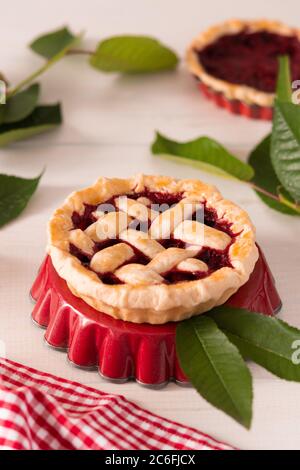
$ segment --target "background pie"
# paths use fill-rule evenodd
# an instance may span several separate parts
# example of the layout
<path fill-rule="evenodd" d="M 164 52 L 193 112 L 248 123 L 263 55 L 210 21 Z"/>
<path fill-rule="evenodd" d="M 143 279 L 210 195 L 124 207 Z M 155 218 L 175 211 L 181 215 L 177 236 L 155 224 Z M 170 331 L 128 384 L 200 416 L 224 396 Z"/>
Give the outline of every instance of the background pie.
<path fill-rule="evenodd" d="M 289 55 L 291 65 L 292 79 L 297 80 L 300 76 L 300 30 L 289 27 L 279 22 L 264 20 L 228 20 L 221 24 L 214 26 L 203 32 L 193 40 L 187 51 L 187 63 L 190 70 L 200 81 L 202 89 L 208 96 L 215 97 L 216 103 L 222 105 L 222 97 L 228 99 L 223 104 L 232 111 L 243 111 L 238 105 L 242 104 L 252 106 L 252 117 L 261 117 L 258 111 L 260 107 L 267 109 L 272 107 L 274 99 L 278 69 L 278 56 Z M 227 104 L 232 103 L 232 108 Z M 271 117 L 271 111 L 268 116 Z"/>

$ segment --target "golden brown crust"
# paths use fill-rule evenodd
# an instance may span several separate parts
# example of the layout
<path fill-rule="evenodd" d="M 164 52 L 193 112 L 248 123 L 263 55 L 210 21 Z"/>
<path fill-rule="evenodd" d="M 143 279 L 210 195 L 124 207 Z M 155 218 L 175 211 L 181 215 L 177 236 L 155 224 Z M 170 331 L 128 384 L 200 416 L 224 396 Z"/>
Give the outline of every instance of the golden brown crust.
<path fill-rule="evenodd" d="M 203 32 L 196 38 L 192 42 L 187 51 L 186 59 L 189 70 L 206 85 L 215 91 L 223 93 L 228 99 L 233 100 L 235 99 L 251 105 L 256 105 L 269 107 L 273 105 L 274 99 L 274 94 L 263 92 L 251 87 L 234 84 L 217 78 L 209 74 L 201 64 L 196 52 L 204 48 L 208 45 L 214 42 L 220 37 L 227 34 L 236 34 L 242 31 L 246 28 L 251 32 L 262 31 L 267 31 L 289 36 L 296 36 L 300 39 L 300 29 L 292 28 L 280 22 L 267 20 L 263 19 L 259 20 L 245 20 L 233 19 L 214 26 Z"/>
<path fill-rule="evenodd" d="M 72 292 L 93 307 L 116 318 L 139 323 L 161 324 L 170 321 L 178 321 L 203 312 L 223 303 L 247 281 L 254 267 L 258 257 L 258 251 L 255 242 L 255 231 L 247 213 L 231 202 L 223 199 L 217 189 L 197 180 L 176 180 L 168 177 L 139 175 L 129 179 L 111 179 L 101 178 L 91 187 L 72 193 L 60 208 L 55 211 L 49 223 L 48 232 L 48 251 L 57 272 L 67 283 Z M 229 251 L 233 268 L 225 267 L 200 280 L 182 282 L 169 285 L 165 284 L 137 285 L 124 284 L 110 285 L 102 283 L 96 273 L 85 268 L 78 259 L 69 253 L 69 233 L 73 226 L 71 218 L 74 211 L 83 212 L 83 203 L 96 204 L 106 201 L 115 195 L 127 194 L 134 191 L 141 192 L 146 189 L 171 193 L 183 193 L 183 197 L 196 199 L 215 209 L 219 217 L 231 222 L 233 232 L 238 233 Z"/>

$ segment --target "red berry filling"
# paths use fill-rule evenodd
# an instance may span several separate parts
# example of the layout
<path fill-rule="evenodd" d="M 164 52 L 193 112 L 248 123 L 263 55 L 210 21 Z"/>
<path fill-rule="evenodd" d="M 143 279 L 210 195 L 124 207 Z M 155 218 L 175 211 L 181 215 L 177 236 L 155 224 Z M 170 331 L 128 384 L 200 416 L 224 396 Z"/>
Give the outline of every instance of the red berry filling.
<path fill-rule="evenodd" d="M 190 281 L 205 278 L 215 271 L 223 267 L 232 267 L 229 256 L 230 245 L 224 250 L 217 250 L 207 247 L 203 247 L 199 252 L 196 258 L 205 262 L 209 268 L 207 272 L 188 272 L 180 271 L 175 268 L 163 274 L 166 283 L 170 284 L 185 281 Z M 164 209 L 178 203 L 182 198 L 182 194 L 172 194 L 152 192 L 147 191 L 142 193 L 137 193 L 126 195 L 132 199 L 137 199 L 140 197 L 146 197 L 150 200 L 152 204 L 165 205 Z M 215 210 L 207 207 L 205 203 L 200 211 L 204 211 L 203 218 L 205 224 L 228 234 L 233 240 L 235 236 L 231 230 L 231 224 L 223 219 L 219 219 Z M 79 229 L 84 230 L 96 220 L 93 213 L 99 206 L 85 204 L 83 215 L 73 211 L 72 217 L 73 229 Z M 131 246 L 134 252 L 134 256 L 124 264 L 133 263 L 147 265 L 151 260 L 136 248 Z M 91 257 L 84 253 L 71 243 L 69 248 L 72 255 L 78 258 L 88 269 Z M 166 248 L 174 247 L 181 248 L 185 248 L 185 243 L 181 240 L 176 239 L 172 238 L 157 240 Z M 112 273 L 107 273 L 103 274 L 98 274 L 103 283 L 113 285 L 123 283 Z M 113 245 L 120 243 L 120 239 L 108 239 L 101 242 L 95 243 L 95 248 L 94 253 Z M 101 204 L 108 204 L 117 210 L 115 203 L 115 197 Z M 194 213 L 191 220 L 196 220 L 200 214 Z M 135 224 L 135 230 L 139 229 Z M 141 224 L 142 231 L 143 224 Z"/>
<path fill-rule="evenodd" d="M 300 44 L 299 39 L 295 36 L 286 36 L 265 31 L 251 33 L 246 30 L 238 34 L 222 36 L 213 43 L 204 48 L 203 50 L 197 51 L 199 60 L 207 72 L 215 77 L 231 83 L 249 86 L 264 92 L 273 93 L 276 87 L 276 81 L 278 70 L 278 57 L 284 55 L 290 56 L 292 77 L 293 81 L 300 78 Z"/>

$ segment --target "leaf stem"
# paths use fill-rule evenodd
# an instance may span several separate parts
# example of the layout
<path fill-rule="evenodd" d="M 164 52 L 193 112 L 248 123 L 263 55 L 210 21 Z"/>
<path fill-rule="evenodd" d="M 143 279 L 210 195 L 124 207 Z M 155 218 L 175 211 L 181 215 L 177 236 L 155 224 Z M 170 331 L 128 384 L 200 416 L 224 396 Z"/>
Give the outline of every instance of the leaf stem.
<path fill-rule="evenodd" d="M 251 182 L 244 182 L 253 188 L 254 190 L 263 194 L 268 197 L 269 197 L 278 202 L 281 202 L 279 197 L 258 186 L 254 183 L 250 181 Z"/>
<path fill-rule="evenodd" d="M 258 186 L 254 183 L 250 181 L 251 182 L 244 182 L 247 184 L 253 189 L 258 192 L 259 192 L 281 204 L 282 204 L 294 210 L 295 212 L 300 213 L 300 208 L 299 204 L 288 201 L 287 199 L 280 196 L 281 195 L 277 196 Z"/>
<path fill-rule="evenodd" d="M 90 50 L 78 49 L 72 49 L 68 51 L 67 54 L 70 55 L 76 54 L 81 55 L 90 55 L 94 54 L 94 51 Z"/>
<path fill-rule="evenodd" d="M 41 67 L 17 84 L 15 87 L 8 91 L 7 96 L 8 98 L 13 96 L 17 93 L 27 85 L 28 85 L 33 81 L 39 76 L 50 68 L 53 64 L 57 62 L 57 58 L 56 56 L 54 57 L 49 60 Z M 93 52 L 91 51 L 87 51 L 76 49 L 74 49 L 67 52 L 68 56 L 70 54 L 93 54 Z"/>
<path fill-rule="evenodd" d="M 17 93 L 23 88 L 27 85 L 28 85 L 51 66 L 53 61 L 50 58 L 50 60 L 46 62 L 43 66 L 39 68 L 34 72 L 17 84 L 15 87 L 8 91 L 7 96 L 8 98 L 13 96 Z"/>
<path fill-rule="evenodd" d="M 83 33 L 75 37 L 72 43 L 67 46 L 55 55 L 49 59 L 40 67 L 34 72 L 24 79 L 12 89 L 8 91 L 7 96 L 8 98 L 14 95 L 27 85 L 29 84 L 39 76 L 46 71 L 53 65 L 65 56 L 69 52 L 69 48 L 73 45 L 77 45 L 77 43 L 81 40 Z"/>

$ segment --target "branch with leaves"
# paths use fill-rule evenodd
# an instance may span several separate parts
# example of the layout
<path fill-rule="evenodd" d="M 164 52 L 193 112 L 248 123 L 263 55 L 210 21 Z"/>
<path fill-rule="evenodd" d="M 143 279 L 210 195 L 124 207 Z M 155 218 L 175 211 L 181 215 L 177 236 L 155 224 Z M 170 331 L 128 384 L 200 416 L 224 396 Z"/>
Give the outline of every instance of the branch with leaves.
<path fill-rule="evenodd" d="M 79 47 L 83 34 L 75 35 L 67 28 L 63 28 L 37 38 L 30 45 L 31 50 L 38 54 L 46 60 L 42 66 L 7 91 L 6 104 L 0 106 L 0 146 L 4 146 L 12 142 L 30 137 L 55 128 L 62 123 L 61 104 L 47 106 L 38 104 L 40 85 L 35 81 L 52 66 L 69 54 L 80 54 L 89 56 L 89 64 L 98 71 L 121 73 L 152 73 L 175 68 L 179 60 L 175 53 L 155 39 L 144 36 L 117 36 L 101 41 L 93 52 L 77 48 Z"/>
<path fill-rule="evenodd" d="M 25 139 L 57 128 L 62 122 L 61 104 L 47 105 L 39 105 L 40 86 L 36 81 L 39 77 L 67 55 L 74 54 L 88 56 L 90 65 L 98 71 L 129 74 L 146 73 L 153 73 L 176 68 L 179 59 L 174 52 L 162 44 L 156 39 L 144 36 L 117 36 L 101 41 L 93 52 L 79 48 L 83 34 L 75 35 L 67 28 L 63 28 L 38 37 L 30 45 L 31 50 L 40 55 L 46 61 L 39 68 L 13 87 L 9 87 L 7 79 L 1 73 L 0 78 L 8 87 L 6 99 L 6 104 L 0 105 L 0 148 L 13 142 Z M 40 177 L 30 180 L 0 173 L 0 227 L 17 217 L 24 209 L 40 181 Z"/>
<path fill-rule="evenodd" d="M 242 162 L 216 141 L 208 137 L 201 137 L 191 141 L 182 143 L 172 140 L 158 133 L 151 147 L 152 153 L 156 155 L 165 155 L 183 163 L 188 163 L 221 176 L 234 178 L 253 188 L 263 202 L 273 209 L 289 215 L 300 215 L 300 107 L 292 103 L 291 94 L 291 84 L 289 59 L 283 56 L 280 61 L 272 131 L 251 153 L 248 158 L 248 163 Z"/>

